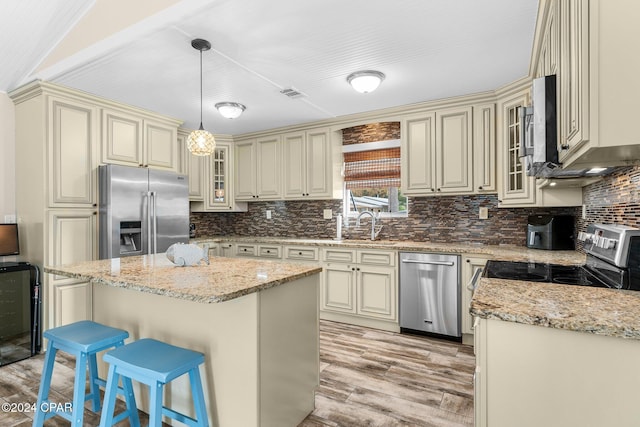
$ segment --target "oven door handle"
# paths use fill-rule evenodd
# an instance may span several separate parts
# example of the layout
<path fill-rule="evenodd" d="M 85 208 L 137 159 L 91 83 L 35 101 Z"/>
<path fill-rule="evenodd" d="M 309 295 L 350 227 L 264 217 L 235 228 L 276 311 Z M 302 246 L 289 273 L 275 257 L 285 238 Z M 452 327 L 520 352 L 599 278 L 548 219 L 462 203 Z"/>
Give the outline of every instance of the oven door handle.
<path fill-rule="evenodd" d="M 472 278 L 468 284 L 467 287 L 468 290 L 474 292 L 477 287 L 478 281 L 479 283 L 479 278 L 482 272 L 483 272 L 483 268 L 481 267 L 477 267 L 474 273 Z"/>

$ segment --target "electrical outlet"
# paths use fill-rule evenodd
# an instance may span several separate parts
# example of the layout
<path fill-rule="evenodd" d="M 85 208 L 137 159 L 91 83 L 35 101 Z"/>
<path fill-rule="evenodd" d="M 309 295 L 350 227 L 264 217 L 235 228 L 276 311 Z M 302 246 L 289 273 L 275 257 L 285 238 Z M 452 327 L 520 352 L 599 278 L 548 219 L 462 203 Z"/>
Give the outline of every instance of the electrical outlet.
<path fill-rule="evenodd" d="M 488 208 L 486 207 L 480 207 L 479 210 L 479 219 L 488 219 Z"/>
<path fill-rule="evenodd" d="M 271 210 L 266 210 L 266 219 L 270 219 L 272 218 L 272 214 Z"/>
<path fill-rule="evenodd" d="M 16 216 L 11 214 L 4 216 L 4 222 L 7 223 L 16 223 Z"/>
<path fill-rule="evenodd" d="M 323 219 L 332 219 L 332 209 L 324 209 L 323 212 Z"/>

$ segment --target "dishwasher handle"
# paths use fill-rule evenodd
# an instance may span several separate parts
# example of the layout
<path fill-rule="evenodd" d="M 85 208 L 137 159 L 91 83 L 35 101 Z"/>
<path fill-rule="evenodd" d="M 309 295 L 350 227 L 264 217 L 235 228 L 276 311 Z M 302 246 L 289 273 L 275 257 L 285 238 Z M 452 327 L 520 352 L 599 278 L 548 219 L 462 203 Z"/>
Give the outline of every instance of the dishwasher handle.
<path fill-rule="evenodd" d="M 475 271 L 472 278 L 468 284 L 467 283 L 467 288 L 469 291 L 473 291 L 477 288 L 477 284 L 479 280 L 479 276 L 481 275 L 483 271 L 483 267 L 477 267 Z"/>
<path fill-rule="evenodd" d="M 455 266 L 454 262 L 446 261 L 428 261 L 412 260 L 405 259 L 401 260 L 402 263 L 423 264 L 429 265 L 450 266 Z"/>

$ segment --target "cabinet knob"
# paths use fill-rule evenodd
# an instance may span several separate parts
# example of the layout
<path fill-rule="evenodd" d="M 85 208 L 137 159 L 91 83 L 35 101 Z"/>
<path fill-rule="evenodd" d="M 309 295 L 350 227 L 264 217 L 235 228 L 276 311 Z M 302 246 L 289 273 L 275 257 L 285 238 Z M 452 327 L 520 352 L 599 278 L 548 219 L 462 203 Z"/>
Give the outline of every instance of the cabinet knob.
<path fill-rule="evenodd" d="M 433 192 L 436 190 L 433 188 L 429 189 Z"/>
<path fill-rule="evenodd" d="M 468 259 L 465 261 L 468 263 L 470 263 L 470 260 Z"/>
<path fill-rule="evenodd" d="M 437 191 L 440 192 L 441 190 L 442 189 L 438 188 Z"/>
<path fill-rule="evenodd" d="M 484 187 L 480 186 L 479 185 L 478 190 L 483 190 L 483 188 Z"/>
<path fill-rule="evenodd" d="M 299 252 L 299 255 L 302 255 L 302 252 Z"/>
<path fill-rule="evenodd" d="M 265 251 L 268 253 L 270 253 L 270 250 Z"/>
<path fill-rule="evenodd" d="M 569 144 L 562 144 L 561 147 L 562 150 L 568 150 L 570 148 Z"/>
<path fill-rule="evenodd" d="M 353 272 L 354 271 L 357 269 L 354 267 L 351 268 Z"/>
<path fill-rule="evenodd" d="M 91 206 L 96 207 L 97 207 L 97 203 L 95 203 Z"/>

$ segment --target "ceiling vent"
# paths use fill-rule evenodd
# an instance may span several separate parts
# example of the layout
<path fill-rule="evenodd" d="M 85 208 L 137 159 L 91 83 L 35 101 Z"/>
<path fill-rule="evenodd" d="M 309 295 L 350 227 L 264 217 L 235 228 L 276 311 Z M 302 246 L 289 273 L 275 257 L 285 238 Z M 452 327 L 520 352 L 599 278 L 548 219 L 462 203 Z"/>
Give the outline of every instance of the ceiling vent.
<path fill-rule="evenodd" d="M 290 88 L 285 88 L 279 92 L 292 99 L 294 99 L 300 98 L 306 96 L 305 94 L 292 87 Z"/>

